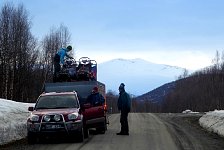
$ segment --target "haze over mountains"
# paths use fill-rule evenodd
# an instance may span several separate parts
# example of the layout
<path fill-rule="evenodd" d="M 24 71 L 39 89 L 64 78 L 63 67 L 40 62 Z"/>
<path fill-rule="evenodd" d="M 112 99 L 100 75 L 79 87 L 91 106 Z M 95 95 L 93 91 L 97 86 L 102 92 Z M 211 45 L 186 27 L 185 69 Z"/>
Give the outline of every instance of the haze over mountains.
<path fill-rule="evenodd" d="M 117 93 L 118 93 L 118 88 L 121 82 L 125 83 L 126 87 L 126 91 L 136 96 L 141 95 L 150 91 L 162 85 L 173 81 L 176 80 L 179 75 L 183 74 L 183 68 L 172 66 L 152 63 L 142 59 L 115 59 L 102 63 L 98 64 L 98 80 L 106 84 L 106 91 L 111 90 Z"/>

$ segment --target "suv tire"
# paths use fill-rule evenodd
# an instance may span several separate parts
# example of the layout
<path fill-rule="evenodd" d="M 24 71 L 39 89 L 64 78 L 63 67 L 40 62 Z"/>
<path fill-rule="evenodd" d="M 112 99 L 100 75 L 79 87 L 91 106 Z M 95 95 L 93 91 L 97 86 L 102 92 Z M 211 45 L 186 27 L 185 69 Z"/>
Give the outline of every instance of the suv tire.
<path fill-rule="evenodd" d="M 81 142 L 80 143 L 84 141 L 84 132 L 83 127 L 80 132 L 78 134 L 76 138 L 77 138 L 77 142 Z"/>
<path fill-rule="evenodd" d="M 102 123 L 102 126 L 97 128 L 96 129 L 98 133 L 105 134 L 105 132 L 107 129 L 107 125 L 104 121 L 104 123 Z"/>
<path fill-rule="evenodd" d="M 36 135 L 30 132 L 29 131 L 27 135 L 28 143 L 29 144 L 35 144 L 37 139 Z"/>
<path fill-rule="evenodd" d="M 84 128 L 84 138 L 88 138 L 89 136 L 89 129 L 88 128 Z"/>

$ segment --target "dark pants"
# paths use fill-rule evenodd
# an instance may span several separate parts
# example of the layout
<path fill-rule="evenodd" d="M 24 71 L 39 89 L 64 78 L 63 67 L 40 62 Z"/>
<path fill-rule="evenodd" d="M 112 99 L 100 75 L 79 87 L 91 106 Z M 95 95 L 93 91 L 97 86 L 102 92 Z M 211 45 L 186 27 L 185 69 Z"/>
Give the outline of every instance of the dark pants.
<path fill-rule="evenodd" d="M 54 65 L 54 72 L 56 75 L 59 71 L 60 73 L 61 67 L 59 62 L 55 62 Z"/>
<path fill-rule="evenodd" d="M 124 133 L 129 133 L 128 119 L 128 112 L 123 112 L 121 111 L 120 121 L 121 125 L 121 132 Z"/>
<path fill-rule="evenodd" d="M 58 73 L 59 73 L 61 69 L 60 62 L 60 56 L 56 54 L 54 58 L 54 80 L 56 81 L 58 77 Z"/>

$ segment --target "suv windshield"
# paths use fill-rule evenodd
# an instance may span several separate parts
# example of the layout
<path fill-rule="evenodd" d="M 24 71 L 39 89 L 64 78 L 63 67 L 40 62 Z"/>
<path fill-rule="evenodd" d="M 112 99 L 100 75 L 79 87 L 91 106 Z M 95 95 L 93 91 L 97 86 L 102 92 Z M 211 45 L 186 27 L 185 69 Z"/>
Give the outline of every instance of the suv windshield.
<path fill-rule="evenodd" d="M 51 109 L 68 108 L 77 108 L 79 107 L 77 99 L 75 95 L 49 95 L 47 96 L 41 96 L 38 101 L 35 108 L 38 109 Z"/>

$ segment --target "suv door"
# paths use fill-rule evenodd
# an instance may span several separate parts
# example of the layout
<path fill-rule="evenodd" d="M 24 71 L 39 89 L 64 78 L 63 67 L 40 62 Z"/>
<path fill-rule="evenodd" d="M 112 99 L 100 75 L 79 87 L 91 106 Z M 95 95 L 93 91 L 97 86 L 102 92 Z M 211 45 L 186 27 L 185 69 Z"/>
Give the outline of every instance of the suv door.
<path fill-rule="evenodd" d="M 94 119 L 102 117 L 106 117 L 105 116 L 106 113 L 103 105 L 101 106 L 93 106 L 95 107 L 91 106 L 93 107 L 86 105 L 84 105 L 85 109 L 84 114 L 86 120 Z"/>

